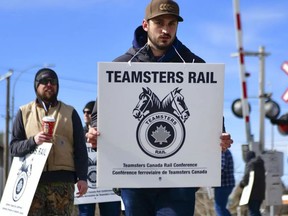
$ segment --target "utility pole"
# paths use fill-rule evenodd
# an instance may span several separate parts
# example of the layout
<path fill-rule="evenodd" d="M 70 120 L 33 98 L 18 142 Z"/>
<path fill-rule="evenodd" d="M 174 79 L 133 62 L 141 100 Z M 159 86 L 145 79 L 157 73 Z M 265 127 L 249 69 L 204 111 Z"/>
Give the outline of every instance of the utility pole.
<path fill-rule="evenodd" d="M 264 150 L 265 140 L 265 100 L 267 100 L 267 95 L 265 92 L 265 57 L 269 55 L 269 53 L 265 53 L 265 48 L 264 46 L 260 46 L 259 51 L 258 53 L 254 53 L 259 56 L 259 62 L 260 66 L 259 75 L 259 114 L 260 112 L 259 121 L 260 119 L 259 126 L 259 149 L 262 154 Z"/>
<path fill-rule="evenodd" d="M 5 141 L 3 151 L 3 174 L 3 188 L 5 187 L 6 181 L 8 177 L 9 169 L 9 131 L 10 113 L 10 77 L 13 73 L 12 69 L 11 71 L 10 69 L 7 73 L 2 76 L 0 76 L 0 81 L 4 79 L 6 79 L 7 83 L 6 96 L 6 115 L 5 134 Z"/>

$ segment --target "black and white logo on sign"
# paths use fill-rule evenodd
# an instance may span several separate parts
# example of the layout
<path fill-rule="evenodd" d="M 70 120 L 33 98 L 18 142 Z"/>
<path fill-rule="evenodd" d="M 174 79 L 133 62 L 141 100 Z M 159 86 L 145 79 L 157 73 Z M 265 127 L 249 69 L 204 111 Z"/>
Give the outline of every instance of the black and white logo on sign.
<path fill-rule="evenodd" d="M 93 158 L 93 159 L 89 157 L 88 160 L 88 175 L 87 173 L 88 179 L 87 177 L 88 186 L 89 188 L 96 189 L 96 180 L 97 172 L 96 168 L 97 164 L 96 158 Z"/>
<path fill-rule="evenodd" d="M 166 158 L 172 156 L 178 151 L 179 151 L 183 144 L 185 139 L 185 131 L 184 122 L 189 118 L 190 114 L 188 109 L 184 101 L 184 97 L 181 93 L 181 89 L 176 88 L 172 91 L 161 101 L 153 91 L 147 87 L 148 88 L 142 88 L 142 91 L 139 96 L 139 100 L 136 106 L 133 110 L 133 116 L 140 121 L 139 122 L 136 133 L 136 137 L 138 144 L 144 153 L 155 158 Z"/>
<path fill-rule="evenodd" d="M 25 190 L 28 180 L 28 179 L 31 175 L 32 171 L 32 163 L 33 159 L 30 161 L 28 161 L 26 157 L 21 158 L 19 159 L 22 160 L 22 164 L 17 174 L 17 177 L 13 188 L 12 197 L 15 202 L 19 200 L 22 196 Z"/>

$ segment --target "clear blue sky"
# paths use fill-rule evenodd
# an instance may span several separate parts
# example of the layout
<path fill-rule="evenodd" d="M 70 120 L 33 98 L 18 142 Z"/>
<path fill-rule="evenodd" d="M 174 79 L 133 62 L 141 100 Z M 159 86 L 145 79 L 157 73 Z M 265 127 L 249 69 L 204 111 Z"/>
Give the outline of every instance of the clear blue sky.
<path fill-rule="evenodd" d="M 95 99 L 97 92 L 97 62 L 110 61 L 126 51 L 131 45 L 134 29 L 141 24 L 144 14 L 144 9 L 150 0 L 54 0 L 11 0 L 0 2 L 0 75 L 5 74 L 10 68 L 14 70 L 11 80 L 11 97 L 14 91 L 15 101 L 15 114 L 20 106 L 34 99 L 33 83 L 34 75 L 39 68 L 45 64 L 55 64 L 54 70 L 58 73 L 60 80 L 60 88 L 59 99 L 74 106 L 82 118 L 82 109 L 86 102 Z M 231 111 L 231 105 L 234 100 L 241 97 L 238 59 L 230 56 L 237 51 L 236 38 L 235 19 L 232 0 L 219 1 L 209 0 L 196 1 L 192 0 L 178 0 L 184 22 L 179 24 L 178 38 L 195 53 L 210 63 L 225 63 L 226 67 L 225 78 L 225 90 L 224 113 L 226 120 L 226 128 L 232 135 L 235 142 L 231 149 L 235 159 L 235 167 L 237 172 L 243 172 L 243 163 L 241 159 L 241 144 L 246 142 L 245 126 L 243 120 L 235 117 Z M 265 89 L 267 93 L 273 93 L 273 99 L 281 106 L 281 115 L 287 112 L 287 104 L 280 98 L 288 86 L 288 77 L 280 68 L 282 63 L 288 60 L 287 25 L 288 15 L 287 11 L 288 5 L 288 0 L 266 1 L 258 0 L 248 1 L 240 0 L 240 9 L 243 34 L 243 44 L 245 51 L 258 52 L 260 46 L 264 46 L 267 52 L 271 54 L 266 58 L 265 69 L 266 73 Z M 259 126 L 258 87 L 259 59 L 255 57 L 245 57 L 245 68 L 251 73 L 251 77 L 247 79 L 249 101 L 252 107 L 251 118 L 251 130 L 257 142 L 259 138 Z M 0 131 L 5 131 L 6 81 L 0 81 Z M 284 162 L 287 163 L 287 137 L 280 135 L 274 127 L 274 147 L 285 152 Z M 265 149 L 271 149 L 272 131 L 270 122 L 265 120 Z M 16 77 L 21 73 L 19 79 L 15 82 Z"/>

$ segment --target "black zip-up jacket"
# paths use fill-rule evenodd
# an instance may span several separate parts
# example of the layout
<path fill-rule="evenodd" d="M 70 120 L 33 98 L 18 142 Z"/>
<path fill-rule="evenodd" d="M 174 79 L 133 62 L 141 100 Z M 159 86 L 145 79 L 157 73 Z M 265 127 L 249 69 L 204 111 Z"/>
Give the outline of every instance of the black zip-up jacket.
<path fill-rule="evenodd" d="M 166 54 L 159 59 L 155 58 L 150 48 L 147 44 L 147 32 L 142 28 L 144 27 L 140 26 L 135 30 L 134 34 L 134 38 L 132 43 L 133 45 L 125 54 L 120 56 L 113 61 L 116 62 L 128 62 L 130 59 L 131 61 L 132 62 L 181 62 L 183 63 L 181 56 L 184 60 L 186 62 L 193 63 L 191 62 L 198 63 L 205 63 L 205 61 L 201 58 L 193 53 L 184 45 L 179 41 L 176 37 L 173 43 L 173 44 L 166 53 Z M 142 48 L 143 48 L 138 54 L 137 52 Z M 175 50 L 176 48 L 177 52 Z M 179 55 L 177 53 L 178 51 Z"/>

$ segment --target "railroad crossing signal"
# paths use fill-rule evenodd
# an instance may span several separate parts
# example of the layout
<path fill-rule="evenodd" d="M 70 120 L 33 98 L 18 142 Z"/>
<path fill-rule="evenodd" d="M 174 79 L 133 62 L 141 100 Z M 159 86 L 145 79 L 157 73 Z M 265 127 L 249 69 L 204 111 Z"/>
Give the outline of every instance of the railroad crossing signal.
<path fill-rule="evenodd" d="M 281 65 L 281 69 L 288 75 L 288 61 L 286 61 Z"/>
<path fill-rule="evenodd" d="M 286 61 L 282 63 L 281 68 L 288 76 L 288 61 Z M 288 89 L 285 89 L 287 90 L 283 93 L 282 98 L 287 104 L 288 102 Z"/>
<path fill-rule="evenodd" d="M 288 133 L 288 113 L 287 113 L 283 115 L 278 119 L 271 119 L 271 123 L 274 124 L 276 124 L 279 132 L 283 135 L 286 135 L 287 137 Z"/>
<path fill-rule="evenodd" d="M 288 102 L 288 89 L 286 89 L 286 90 L 282 96 L 282 98 L 287 104 Z"/>

